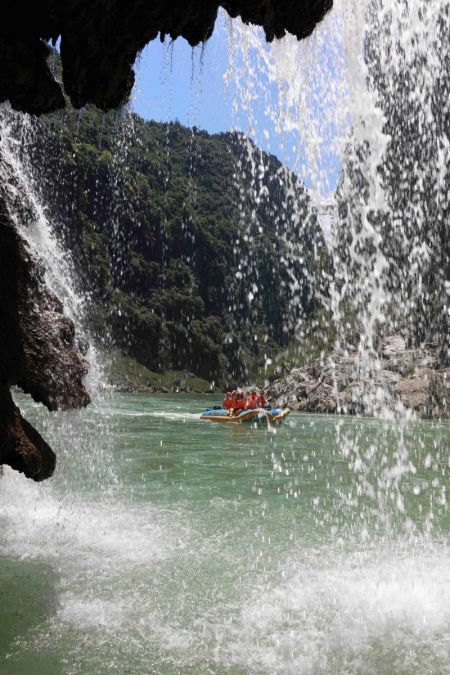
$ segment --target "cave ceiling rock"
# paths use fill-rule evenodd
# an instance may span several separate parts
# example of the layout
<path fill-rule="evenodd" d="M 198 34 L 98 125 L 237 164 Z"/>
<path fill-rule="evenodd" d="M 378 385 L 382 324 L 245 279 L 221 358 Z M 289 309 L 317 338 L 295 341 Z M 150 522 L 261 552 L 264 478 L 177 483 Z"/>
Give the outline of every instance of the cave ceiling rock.
<path fill-rule="evenodd" d="M 76 109 L 91 103 L 104 110 L 118 107 L 127 100 L 134 82 L 133 66 L 137 56 L 147 43 L 159 35 L 161 39 L 183 37 L 193 46 L 205 41 L 212 35 L 219 7 L 223 7 L 231 17 L 240 17 L 244 22 L 262 26 L 268 41 L 282 37 L 288 32 L 302 39 L 308 36 L 331 8 L 334 0 L 226 0 L 219 2 L 215 0 L 90 0 L 4 0 L 0 33 L 0 102 L 8 99 L 14 109 L 35 114 L 45 113 L 64 107 L 65 101 L 61 86 L 54 78 L 47 64 L 47 59 L 50 49 L 46 43 L 60 41 L 64 89 Z"/>

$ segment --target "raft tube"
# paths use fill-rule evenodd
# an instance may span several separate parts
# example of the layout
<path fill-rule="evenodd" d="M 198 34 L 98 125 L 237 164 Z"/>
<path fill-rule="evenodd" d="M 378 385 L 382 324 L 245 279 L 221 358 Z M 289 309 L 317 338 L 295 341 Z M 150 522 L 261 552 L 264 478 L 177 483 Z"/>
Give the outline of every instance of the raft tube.
<path fill-rule="evenodd" d="M 251 410 L 244 410 L 237 414 L 232 414 L 230 410 L 222 409 L 208 409 L 203 412 L 200 417 L 201 420 L 236 424 L 251 422 L 256 423 L 265 423 L 272 425 L 281 423 L 290 412 L 290 408 L 279 408 L 268 410 L 261 408 Z"/>

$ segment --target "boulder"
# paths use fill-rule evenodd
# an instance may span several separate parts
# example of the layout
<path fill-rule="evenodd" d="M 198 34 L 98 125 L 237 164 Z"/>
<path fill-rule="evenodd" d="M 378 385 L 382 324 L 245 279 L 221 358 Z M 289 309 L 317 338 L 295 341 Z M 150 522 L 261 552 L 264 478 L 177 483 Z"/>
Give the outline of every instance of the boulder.
<path fill-rule="evenodd" d="M 438 369 L 437 345 L 419 349 L 407 349 L 405 338 L 400 333 L 385 336 L 381 344 L 381 368 L 366 373 L 357 351 L 348 354 L 332 353 L 325 359 L 318 359 L 303 367 L 294 369 L 284 377 L 271 383 L 267 393 L 276 406 L 288 405 L 291 409 L 311 412 L 357 414 L 373 414 L 380 411 L 386 403 L 398 401 L 421 417 L 450 417 L 450 369 Z"/>
<path fill-rule="evenodd" d="M 23 417 L 12 399 L 10 391 L 5 387 L 0 387 L 0 464 L 7 464 L 14 469 L 24 473 L 28 477 L 38 481 L 48 478 L 52 475 L 55 467 L 56 459 L 55 454 L 37 431 Z"/>

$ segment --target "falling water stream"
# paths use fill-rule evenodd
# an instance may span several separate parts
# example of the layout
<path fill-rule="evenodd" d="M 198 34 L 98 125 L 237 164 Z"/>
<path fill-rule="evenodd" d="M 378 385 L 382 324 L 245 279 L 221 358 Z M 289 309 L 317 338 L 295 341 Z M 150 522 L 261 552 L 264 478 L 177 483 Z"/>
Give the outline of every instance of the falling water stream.
<path fill-rule="evenodd" d="M 433 200 L 437 222 L 445 216 L 449 141 L 436 108 L 427 95 L 442 81 L 446 44 L 437 39 L 433 28 L 448 15 L 448 2 L 377 2 L 339 3 L 309 41 L 299 43 L 288 37 L 267 47 L 259 30 L 234 22 L 230 31 L 230 66 L 225 81 L 237 107 L 245 111 L 251 136 L 260 122 L 251 109 L 256 96 L 265 98 L 268 134 L 278 134 L 295 154 L 294 167 L 311 187 L 315 201 L 334 190 L 328 164 L 339 160 L 343 170 L 337 195 L 343 218 L 334 217 L 325 234 L 336 280 L 322 299 L 336 326 L 336 351 L 346 354 L 348 307 L 361 326 L 355 366 L 367 384 L 361 394 L 372 417 L 294 414 L 278 429 L 225 428 L 199 422 L 198 413 L 210 399 L 185 395 L 96 394 L 92 405 L 83 411 L 49 413 L 20 393 L 16 402 L 57 452 L 58 468 L 52 480 L 36 485 L 6 467 L 0 486 L 0 672 L 20 673 L 448 673 L 450 666 L 450 518 L 447 505 L 450 438 L 449 421 L 420 421 L 374 384 L 379 366 L 377 331 L 410 320 L 428 301 L 399 274 L 399 261 L 384 245 L 383 233 L 390 222 L 404 254 L 405 270 L 424 280 L 436 240 L 422 235 L 429 212 L 426 200 Z M 389 101 L 403 68 L 413 69 L 420 63 L 421 87 L 413 104 L 427 116 L 428 126 L 415 142 L 433 149 L 427 165 L 404 163 L 418 179 L 405 213 L 404 239 L 393 175 Z M 83 299 L 74 291 L 70 266 L 36 193 L 24 157 L 7 128 L 19 118 L 2 110 L 2 149 L 33 203 L 35 218 L 23 232 L 47 263 L 49 284 L 63 298 L 67 311 L 81 323 Z M 248 222 L 254 200 L 260 198 L 262 162 L 251 144 L 244 141 L 254 172 L 251 194 L 242 196 L 242 222 Z M 98 392 L 102 369 L 97 369 L 90 388 Z M 375 67 L 374 42 L 380 45 L 381 70 Z M 408 311 L 392 312 L 392 305 L 407 303 Z M 293 227 L 302 223 L 302 214 L 293 213 Z M 424 178 L 433 175 L 433 190 Z M 32 131 L 24 119 L 24 134 Z"/>

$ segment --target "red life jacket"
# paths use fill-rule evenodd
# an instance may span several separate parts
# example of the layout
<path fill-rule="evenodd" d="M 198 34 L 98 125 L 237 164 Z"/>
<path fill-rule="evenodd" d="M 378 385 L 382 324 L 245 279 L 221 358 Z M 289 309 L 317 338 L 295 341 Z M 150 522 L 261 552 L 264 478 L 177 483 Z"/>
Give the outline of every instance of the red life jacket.
<path fill-rule="evenodd" d="M 246 403 L 245 398 L 238 398 L 240 399 L 236 399 L 236 405 L 232 407 L 234 407 L 237 409 L 241 410 L 245 410 L 246 408 Z"/>
<path fill-rule="evenodd" d="M 231 398 L 225 398 L 223 403 L 223 407 L 228 410 L 229 409 L 232 407 L 232 402 Z"/>
<path fill-rule="evenodd" d="M 260 393 L 258 401 L 259 403 L 259 407 L 265 407 L 267 404 L 267 400 L 264 394 L 265 393 Z"/>
<path fill-rule="evenodd" d="M 259 403 L 258 396 L 252 392 L 247 399 L 247 409 L 252 410 L 253 410 L 259 407 Z"/>

